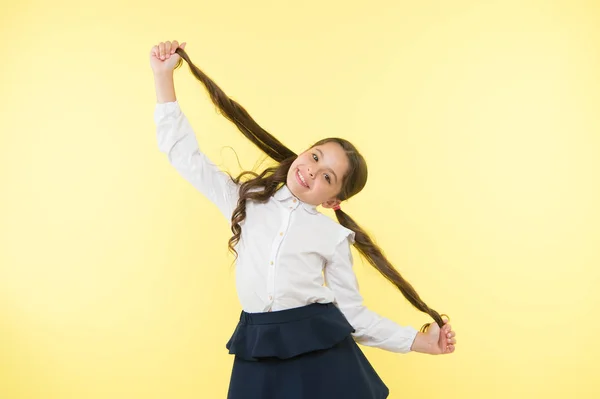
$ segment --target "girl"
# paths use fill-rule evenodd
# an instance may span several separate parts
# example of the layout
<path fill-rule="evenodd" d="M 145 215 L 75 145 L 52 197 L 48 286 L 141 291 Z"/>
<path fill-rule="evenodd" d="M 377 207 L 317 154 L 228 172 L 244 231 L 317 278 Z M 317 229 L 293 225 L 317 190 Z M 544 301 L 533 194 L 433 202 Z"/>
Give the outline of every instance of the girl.
<path fill-rule="evenodd" d="M 238 324 L 226 346 L 234 358 L 228 398 L 293 399 L 314 399 L 337 398 L 384 399 L 390 393 L 355 342 L 399 353 L 412 351 L 431 354 L 448 354 L 454 351 L 456 342 L 455 333 L 441 316 L 422 301 L 411 285 L 402 278 L 366 233 L 341 208 L 341 202 L 360 192 L 367 181 L 367 167 L 364 159 L 353 145 L 344 139 L 332 138 L 321 140 L 298 156 L 259 126 L 241 106 L 229 98 L 217 85 L 192 63 L 184 50 L 186 44 L 166 41 L 153 47 L 150 54 L 157 97 L 154 114 L 159 148 L 182 176 L 214 203 L 225 217 L 231 221 L 232 236 L 228 247 L 236 256 L 236 286 L 243 310 Z M 235 179 L 221 171 L 199 150 L 195 135 L 175 96 L 173 70 L 181 65 L 182 58 L 186 61 L 195 77 L 203 83 L 222 114 L 236 125 L 240 131 L 279 164 L 260 173 L 244 172 Z M 401 326 L 376 314 L 363 306 L 352 265 L 351 244 L 417 308 L 430 315 L 437 323 L 427 323 L 419 331 L 409 326 Z M 317 211 L 318 205 L 335 210 L 339 224 Z"/>

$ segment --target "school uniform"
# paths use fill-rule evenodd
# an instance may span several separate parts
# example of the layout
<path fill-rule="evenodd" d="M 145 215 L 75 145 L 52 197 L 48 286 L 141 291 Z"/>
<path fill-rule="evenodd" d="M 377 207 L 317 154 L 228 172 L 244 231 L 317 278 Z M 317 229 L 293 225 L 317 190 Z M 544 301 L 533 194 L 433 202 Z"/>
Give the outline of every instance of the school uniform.
<path fill-rule="evenodd" d="M 236 249 L 239 255 L 236 266 L 236 288 L 242 308 L 239 323 L 225 347 L 235 356 L 230 384 L 228 398 L 293 399 L 350 398 L 379 399 L 388 397 L 388 389 L 372 367 L 356 343 L 400 353 L 408 353 L 418 331 L 410 326 L 402 326 L 369 310 L 364 306 L 352 265 L 351 245 L 354 241 L 354 233 L 320 212 L 312 205 L 301 202 L 284 184 L 266 203 L 247 202 L 241 237 Z M 154 115 L 159 148 L 179 174 L 214 203 L 229 223 L 239 197 L 238 186 L 200 151 L 195 134 L 179 105 L 179 102 L 156 103 Z"/>

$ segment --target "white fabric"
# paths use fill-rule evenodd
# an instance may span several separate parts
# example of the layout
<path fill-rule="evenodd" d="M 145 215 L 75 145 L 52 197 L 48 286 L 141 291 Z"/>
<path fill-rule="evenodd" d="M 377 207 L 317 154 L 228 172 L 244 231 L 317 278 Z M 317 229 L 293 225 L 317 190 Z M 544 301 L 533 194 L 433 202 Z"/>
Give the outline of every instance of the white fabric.
<path fill-rule="evenodd" d="M 353 263 L 350 249 L 355 233 L 317 211 L 316 207 L 302 202 L 284 185 L 264 204 L 247 201 L 246 209 L 247 215 L 242 225 L 241 240 L 235 248 L 239 255 L 236 266 L 236 283 L 239 300 L 244 310 L 251 313 L 283 310 L 302 306 L 316 302 L 321 303 L 334 302 L 355 329 L 354 339 L 361 344 L 401 353 L 409 352 L 418 330 L 410 326 L 402 326 L 369 310 L 364 305 L 352 267 Z M 166 154 L 171 165 L 190 183 L 216 205 L 229 222 L 238 200 L 238 187 L 227 174 L 216 167 L 199 149 L 195 134 L 179 104 L 179 102 L 156 103 L 154 115 L 159 149 Z"/>

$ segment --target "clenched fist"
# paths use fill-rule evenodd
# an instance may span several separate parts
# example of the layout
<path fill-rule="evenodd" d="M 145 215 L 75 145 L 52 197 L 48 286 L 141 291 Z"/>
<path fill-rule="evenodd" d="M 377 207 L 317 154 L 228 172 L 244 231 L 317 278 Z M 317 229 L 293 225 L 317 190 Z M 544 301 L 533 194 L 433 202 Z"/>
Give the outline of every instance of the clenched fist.
<path fill-rule="evenodd" d="M 157 45 L 153 46 L 150 53 L 150 61 L 151 67 L 155 74 L 158 73 L 172 71 L 177 65 L 181 58 L 178 54 L 174 53 L 178 47 L 184 49 L 186 45 L 185 41 L 180 45 L 176 40 L 171 42 L 172 41 L 161 42 Z"/>

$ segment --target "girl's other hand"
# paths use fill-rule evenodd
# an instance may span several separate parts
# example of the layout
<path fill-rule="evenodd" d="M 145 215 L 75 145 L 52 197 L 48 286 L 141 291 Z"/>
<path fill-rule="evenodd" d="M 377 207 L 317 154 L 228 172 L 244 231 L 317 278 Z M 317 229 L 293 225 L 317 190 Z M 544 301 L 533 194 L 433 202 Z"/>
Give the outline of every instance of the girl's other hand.
<path fill-rule="evenodd" d="M 178 54 L 174 53 L 178 47 L 184 49 L 186 45 L 185 42 L 180 45 L 176 40 L 171 42 L 170 41 L 162 42 L 152 47 L 150 54 L 150 62 L 152 70 L 156 74 L 158 73 L 169 72 L 173 70 L 181 58 Z"/>
<path fill-rule="evenodd" d="M 456 333 L 452 330 L 448 319 L 443 319 L 445 325 L 441 328 L 435 323 L 431 323 L 426 333 L 430 338 L 432 343 L 436 343 L 432 346 L 434 352 L 430 354 L 448 354 L 454 352 L 455 348 L 456 340 Z"/>
<path fill-rule="evenodd" d="M 428 354 L 436 355 L 453 353 L 455 350 L 456 338 L 456 333 L 452 330 L 448 319 L 444 320 L 442 317 L 444 324 L 441 329 L 435 322 L 429 323 L 425 329 L 418 332 L 411 346 L 411 350 L 417 352 Z"/>

